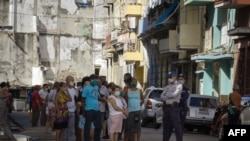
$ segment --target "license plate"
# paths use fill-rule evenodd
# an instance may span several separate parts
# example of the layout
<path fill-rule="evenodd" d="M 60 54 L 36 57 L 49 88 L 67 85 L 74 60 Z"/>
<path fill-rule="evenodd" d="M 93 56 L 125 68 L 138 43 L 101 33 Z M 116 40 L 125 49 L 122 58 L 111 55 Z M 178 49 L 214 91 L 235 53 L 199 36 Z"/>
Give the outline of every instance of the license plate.
<path fill-rule="evenodd" d="M 201 115 L 209 115 L 209 112 L 207 111 L 198 111 L 198 114 Z"/>

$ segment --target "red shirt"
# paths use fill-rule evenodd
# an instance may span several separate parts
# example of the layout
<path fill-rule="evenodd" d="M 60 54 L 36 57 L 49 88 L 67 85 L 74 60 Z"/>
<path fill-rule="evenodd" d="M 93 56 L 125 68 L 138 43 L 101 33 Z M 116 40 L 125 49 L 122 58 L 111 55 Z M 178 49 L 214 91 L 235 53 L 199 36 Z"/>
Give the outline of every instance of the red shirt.
<path fill-rule="evenodd" d="M 37 102 L 35 101 L 38 101 L 40 105 L 42 104 L 42 100 L 38 92 L 39 91 L 34 91 L 32 94 L 32 108 L 39 108 L 39 106 Z"/>

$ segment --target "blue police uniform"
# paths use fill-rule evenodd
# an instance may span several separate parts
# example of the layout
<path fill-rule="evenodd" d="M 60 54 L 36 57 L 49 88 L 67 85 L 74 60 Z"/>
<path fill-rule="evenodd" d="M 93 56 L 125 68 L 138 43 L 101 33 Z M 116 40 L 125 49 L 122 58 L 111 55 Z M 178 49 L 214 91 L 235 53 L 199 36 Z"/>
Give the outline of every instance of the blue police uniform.
<path fill-rule="evenodd" d="M 182 88 L 182 84 L 181 84 L 175 80 L 176 81 L 171 80 L 172 76 L 176 76 L 176 73 L 174 72 L 169 72 L 168 76 L 169 78 L 168 82 L 169 81 L 170 82 L 164 89 L 161 95 L 161 98 L 163 101 L 163 141 L 169 141 L 172 133 L 173 129 L 175 129 L 176 141 L 183 141 L 183 134 L 180 117 L 180 110 L 179 105 L 181 97 Z"/>

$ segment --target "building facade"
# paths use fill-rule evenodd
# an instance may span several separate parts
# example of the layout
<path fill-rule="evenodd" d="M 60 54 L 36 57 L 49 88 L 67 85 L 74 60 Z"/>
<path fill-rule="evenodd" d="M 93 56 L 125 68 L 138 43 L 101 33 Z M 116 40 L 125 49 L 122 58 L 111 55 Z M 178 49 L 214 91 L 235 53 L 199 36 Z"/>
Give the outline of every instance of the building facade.
<path fill-rule="evenodd" d="M 2 30 L 0 32 L 1 40 L 1 58 L 0 62 L 1 70 L 0 76 L 2 81 L 9 81 L 12 85 L 29 86 L 46 83 L 46 82 L 61 81 L 68 75 L 74 76 L 76 81 L 81 81 L 82 77 L 94 73 L 101 75 L 105 75 L 106 67 L 106 62 L 97 58 L 101 58 L 102 46 L 103 35 L 99 35 L 93 34 L 93 30 L 103 25 L 101 29 L 105 30 L 105 25 L 97 22 L 98 17 L 95 14 L 94 5 L 94 1 L 70 0 L 51 1 L 49 0 L 36 0 L 32 1 L 28 0 L 10 0 L 0 2 L 2 12 L 0 13 L 1 19 L 0 25 Z M 5 27 L 13 27 L 10 29 Z M 94 26 L 93 22 L 97 23 Z"/>

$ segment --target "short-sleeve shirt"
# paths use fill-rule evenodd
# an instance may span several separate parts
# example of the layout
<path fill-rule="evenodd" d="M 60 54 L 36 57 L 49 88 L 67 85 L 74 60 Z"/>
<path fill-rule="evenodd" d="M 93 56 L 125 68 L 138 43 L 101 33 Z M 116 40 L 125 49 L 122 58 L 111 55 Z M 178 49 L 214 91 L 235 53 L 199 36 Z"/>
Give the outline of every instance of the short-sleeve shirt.
<path fill-rule="evenodd" d="M 99 97 L 98 86 L 92 86 L 89 84 L 87 85 L 83 88 L 82 95 L 82 97 L 85 97 L 85 110 L 92 110 L 99 111 L 99 103 L 98 99 Z"/>

